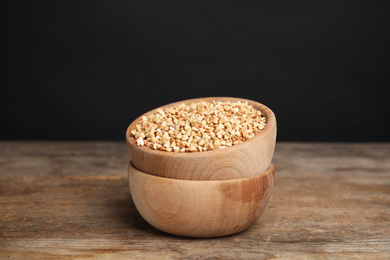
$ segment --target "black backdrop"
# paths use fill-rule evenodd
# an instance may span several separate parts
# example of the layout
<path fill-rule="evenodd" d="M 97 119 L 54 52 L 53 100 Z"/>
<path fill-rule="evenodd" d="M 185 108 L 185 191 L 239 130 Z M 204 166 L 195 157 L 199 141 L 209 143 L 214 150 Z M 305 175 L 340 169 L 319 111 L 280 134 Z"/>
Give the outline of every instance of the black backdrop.
<path fill-rule="evenodd" d="M 209 96 L 231 96 L 247 98 L 263 103 L 274 111 L 278 120 L 278 141 L 390 141 L 389 112 L 389 95 L 384 93 L 389 83 L 388 1 L 273 1 L 269 3 L 257 2 L 193 1 L 143 1 L 13 1 L 1 7 L 2 19 L 1 119 L 0 140 L 124 140 L 124 132 L 131 121 L 141 114 L 159 105 L 190 98 Z"/>

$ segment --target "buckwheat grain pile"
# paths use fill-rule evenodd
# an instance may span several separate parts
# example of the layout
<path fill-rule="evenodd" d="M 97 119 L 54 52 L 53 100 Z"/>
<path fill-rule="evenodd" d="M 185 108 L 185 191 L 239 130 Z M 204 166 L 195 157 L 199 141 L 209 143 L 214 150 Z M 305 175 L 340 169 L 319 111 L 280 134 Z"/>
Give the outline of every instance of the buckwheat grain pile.
<path fill-rule="evenodd" d="M 241 143 L 252 138 L 257 134 L 263 130 L 266 124 L 266 120 L 262 113 L 247 102 L 225 102 L 217 101 L 203 102 L 193 103 L 188 105 L 184 104 L 162 110 L 158 109 L 154 114 L 147 116 L 143 116 L 139 122 L 131 132 L 131 134 L 136 140 L 137 146 L 146 146 L 152 149 L 170 152 L 197 152 L 206 151 L 224 148 Z"/>

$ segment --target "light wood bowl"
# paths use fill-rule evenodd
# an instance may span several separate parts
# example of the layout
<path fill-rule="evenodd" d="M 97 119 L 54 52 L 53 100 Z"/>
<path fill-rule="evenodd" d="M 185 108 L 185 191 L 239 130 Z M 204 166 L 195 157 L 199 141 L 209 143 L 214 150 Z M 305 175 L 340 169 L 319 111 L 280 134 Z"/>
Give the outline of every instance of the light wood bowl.
<path fill-rule="evenodd" d="M 276 137 L 276 119 L 274 113 L 266 106 L 257 102 L 245 99 L 226 97 L 212 97 L 208 98 L 191 99 L 173 103 L 160 107 L 164 109 L 168 107 L 202 101 L 230 101 L 235 102 L 239 101 L 243 102 L 247 101 L 257 109 L 261 111 L 266 118 L 267 124 L 263 131 L 256 135 L 255 137 L 240 144 L 223 149 L 208 151 L 188 153 L 176 153 L 156 150 L 143 146 L 137 146 L 135 138 L 130 133 L 143 115 L 131 123 L 126 132 L 126 140 L 131 159 L 135 166 L 141 171 L 158 176 L 178 179 L 195 180 L 214 180 L 233 179 L 249 177 L 267 170 L 271 162 L 274 152 Z M 144 114 L 148 115 L 156 112 L 157 108 Z"/>
<path fill-rule="evenodd" d="M 237 233 L 246 229 L 256 222 L 266 207 L 269 200 L 275 177 L 274 168 L 272 163 L 267 171 L 251 177 L 231 180 L 205 181 L 183 180 L 159 177 L 142 172 L 135 168 L 130 161 L 128 171 L 129 185 L 133 201 L 141 216 L 151 225 L 164 232 L 176 235 L 190 237 L 219 237 Z"/>

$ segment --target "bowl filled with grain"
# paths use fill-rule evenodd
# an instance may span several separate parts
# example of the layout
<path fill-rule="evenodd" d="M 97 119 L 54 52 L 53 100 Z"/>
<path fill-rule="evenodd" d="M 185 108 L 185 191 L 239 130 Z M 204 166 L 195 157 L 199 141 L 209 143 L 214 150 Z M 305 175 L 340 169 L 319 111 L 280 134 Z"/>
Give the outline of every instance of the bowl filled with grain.
<path fill-rule="evenodd" d="M 130 189 L 133 201 L 140 215 L 150 224 L 160 230 L 174 235 L 203 238 L 210 237 L 218 237 L 230 235 L 243 231 L 253 225 L 261 216 L 269 201 L 274 182 L 274 167 L 271 163 L 266 171 L 249 177 L 223 180 L 186 180 L 161 177 L 145 173 L 139 170 L 130 161 L 128 169 L 128 176 Z"/>
<path fill-rule="evenodd" d="M 126 141 L 132 162 L 136 168 L 142 172 L 162 177 L 189 180 L 225 180 L 251 177 L 268 169 L 273 156 L 276 138 L 276 117 L 270 108 L 258 102 L 246 99 L 229 97 L 209 97 L 180 101 L 156 108 L 142 115 L 132 122 L 126 132 Z"/>

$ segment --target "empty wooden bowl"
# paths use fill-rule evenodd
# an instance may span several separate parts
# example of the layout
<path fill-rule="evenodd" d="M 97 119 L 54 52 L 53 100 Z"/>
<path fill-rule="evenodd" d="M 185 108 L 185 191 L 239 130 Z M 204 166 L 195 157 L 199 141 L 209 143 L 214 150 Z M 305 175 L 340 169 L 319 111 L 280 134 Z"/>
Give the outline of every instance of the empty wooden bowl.
<path fill-rule="evenodd" d="M 244 102 L 246 101 L 255 108 L 261 111 L 266 120 L 267 124 L 263 130 L 253 138 L 242 143 L 223 149 L 189 153 L 176 153 L 156 150 L 143 146 L 137 146 L 135 138 L 130 133 L 144 115 L 154 114 L 158 108 L 150 111 L 141 116 L 131 123 L 126 132 L 126 137 L 127 145 L 133 164 L 141 171 L 158 176 L 171 178 L 191 180 L 216 180 L 233 179 L 249 177 L 267 170 L 271 162 L 274 152 L 276 137 L 276 119 L 274 113 L 266 106 L 257 102 L 245 99 L 226 97 L 212 97 L 206 98 L 192 99 L 173 103 L 160 107 L 162 109 L 179 105 L 183 103 L 188 104 L 204 101 L 221 101 Z"/>
<path fill-rule="evenodd" d="M 216 237 L 230 235 L 243 231 L 256 222 L 263 212 L 269 200 L 274 181 L 274 168 L 272 163 L 267 171 L 250 177 L 231 180 L 200 181 L 165 178 L 152 175 L 140 171 L 130 162 L 128 170 L 129 185 L 133 201 L 140 214 L 149 224 L 162 231 L 176 235 L 190 237 Z"/>

